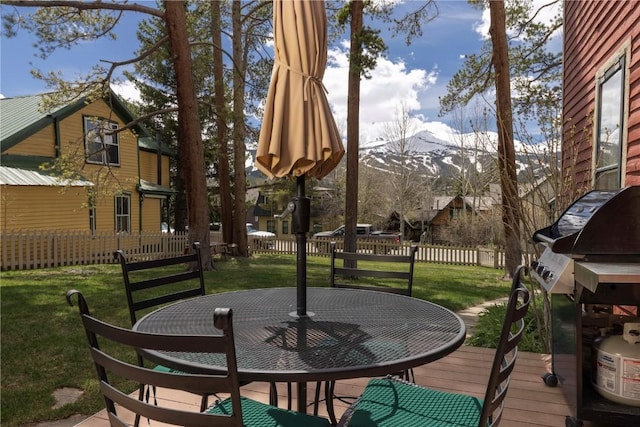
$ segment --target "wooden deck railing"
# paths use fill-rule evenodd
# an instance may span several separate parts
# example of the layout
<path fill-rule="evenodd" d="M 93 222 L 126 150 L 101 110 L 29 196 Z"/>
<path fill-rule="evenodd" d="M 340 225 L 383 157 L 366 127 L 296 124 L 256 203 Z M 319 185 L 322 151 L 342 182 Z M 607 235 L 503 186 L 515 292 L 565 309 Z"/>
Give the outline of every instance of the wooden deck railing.
<path fill-rule="evenodd" d="M 125 234 L 103 233 L 90 234 L 86 232 L 68 231 L 11 231 L 0 233 L 0 270 L 24 270 L 73 265 L 106 264 L 114 262 L 113 252 L 118 249 L 124 250 L 128 257 L 144 259 L 153 259 L 182 254 L 188 242 L 188 234 L 177 232 L 172 234 L 154 233 L 129 233 Z M 440 245 L 418 245 L 415 262 L 422 262 L 464 265 L 476 265 L 498 268 L 504 267 L 504 251 L 498 248 L 463 247 Z M 283 237 L 268 242 L 258 238 L 250 238 L 248 242 L 252 253 L 276 253 L 293 255 L 297 253 L 297 244 L 294 237 Z M 409 244 L 399 244 L 362 239 L 358 239 L 358 252 L 403 254 L 407 255 L 410 248 Z M 345 247 L 341 239 L 320 239 L 308 238 L 306 250 L 308 256 L 329 256 L 329 246 L 331 241 L 335 240 L 339 251 Z M 216 241 L 216 236 L 212 234 L 211 242 Z"/>

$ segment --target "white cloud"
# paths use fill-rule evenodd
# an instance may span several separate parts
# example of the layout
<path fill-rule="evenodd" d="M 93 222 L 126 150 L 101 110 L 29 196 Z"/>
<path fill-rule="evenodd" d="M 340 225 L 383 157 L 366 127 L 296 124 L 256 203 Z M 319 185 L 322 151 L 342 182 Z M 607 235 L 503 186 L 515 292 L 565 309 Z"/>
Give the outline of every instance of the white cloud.
<path fill-rule="evenodd" d="M 112 89 L 116 94 L 125 99 L 131 102 L 141 102 L 140 92 L 138 90 L 132 82 L 128 80 L 124 80 L 119 82 L 112 84 Z"/>
<path fill-rule="evenodd" d="M 414 115 L 423 108 L 420 102 L 420 93 L 428 90 L 435 85 L 438 77 L 437 67 L 430 71 L 419 69 L 408 69 L 402 60 L 395 62 L 385 58 L 380 58 L 375 69 L 371 71 L 371 79 L 362 79 L 360 92 L 360 142 L 364 143 L 374 140 L 382 135 L 385 122 L 394 121 L 401 105 L 405 106 L 410 115 Z M 325 71 L 323 82 L 328 91 L 328 98 L 333 109 L 336 122 L 341 130 L 346 131 L 348 82 L 348 64 L 346 43 L 341 48 L 331 49 L 328 53 L 328 65 Z M 419 120 L 418 116 L 413 120 Z"/>
<path fill-rule="evenodd" d="M 548 23 L 561 12 L 562 3 L 561 1 L 549 2 L 549 0 L 531 0 L 531 11 L 537 15 L 533 18 L 533 23 Z M 482 21 L 478 23 L 474 27 L 474 29 L 482 38 L 487 39 L 491 36 L 489 35 L 490 21 L 490 11 L 488 7 L 483 10 L 482 17 Z M 562 33 L 561 28 L 554 33 L 552 39 L 555 40 L 560 39 Z"/>

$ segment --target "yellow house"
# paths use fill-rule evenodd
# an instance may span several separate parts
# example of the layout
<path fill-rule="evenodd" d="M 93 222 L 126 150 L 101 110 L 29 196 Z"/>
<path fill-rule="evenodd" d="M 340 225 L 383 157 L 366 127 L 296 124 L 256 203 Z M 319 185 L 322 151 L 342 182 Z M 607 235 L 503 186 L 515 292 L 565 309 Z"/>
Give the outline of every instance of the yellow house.
<path fill-rule="evenodd" d="M 124 126 L 135 119 L 118 96 L 112 92 L 108 98 L 91 101 L 84 99 L 72 104 L 47 111 L 42 110 L 43 95 L 0 99 L 0 226 L 2 231 L 33 230 L 59 230 L 128 233 L 143 231 L 160 232 L 164 209 L 168 209 L 168 197 L 175 191 L 170 188 L 169 169 L 170 150 L 139 124 L 128 129 Z"/>

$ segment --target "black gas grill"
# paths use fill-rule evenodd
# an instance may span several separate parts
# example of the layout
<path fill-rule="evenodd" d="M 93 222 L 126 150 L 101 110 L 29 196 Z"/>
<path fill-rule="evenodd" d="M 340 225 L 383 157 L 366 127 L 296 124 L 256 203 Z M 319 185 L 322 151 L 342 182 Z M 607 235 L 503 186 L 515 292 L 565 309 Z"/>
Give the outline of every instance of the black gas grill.
<path fill-rule="evenodd" d="M 605 330 L 621 333 L 623 323 L 640 321 L 640 307 L 640 187 L 634 186 L 615 191 L 591 191 L 574 202 L 553 224 L 534 233 L 533 240 L 545 247 L 540 258 L 531 264 L 532 275 L 551 296 L 552 372 L 543 377 L 547 385 L 554 386 L 560 381 L 573 413 L 566 418 L 566 426 L 581 426 L 583 420 L 587 420 L 622 426 L 640 426 L 640 406 L 622 404 L 606 399 L 597 393 L 592 384 L 594 362 L 592 358 L 594 340 Z"/>

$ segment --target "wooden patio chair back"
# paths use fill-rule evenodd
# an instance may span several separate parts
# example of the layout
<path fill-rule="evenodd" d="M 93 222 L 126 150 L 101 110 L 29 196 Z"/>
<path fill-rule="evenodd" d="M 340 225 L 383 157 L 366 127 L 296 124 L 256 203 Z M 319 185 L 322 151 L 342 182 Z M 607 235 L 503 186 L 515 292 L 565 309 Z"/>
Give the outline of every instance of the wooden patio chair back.
<path fill-rule="evenodd" d="M 205 295 L 205 288 L 200 247 L 199 242 L 194 242 L 192 252 L 179 256 L 160 259 L 128 262 L 123 250 L 114 251 L 114 256 L 120 263 L 123 277 L 126 297 L 132 326 L 137 322 L 139 314 L 149 311 L 153 308 L 175 301 Z M 217 389 L 213 389 L 201 394 L 201 411 L 205 410 L 208 405 L 208 397 Z M 139 399 L 143 401 L 145 394 L 145 383 L 140 383 Z M 167 370 L 177 373 L 181 372 L 158 365 L 155 370 Z M 138 364 L 143 367 L 144 361 L 142 356 L 138 354 Z M 156 388 L 151 386 L 155 397 Z M 138 426 L 138 419 L 134 425 Z"/>
<path fill-rule="evenodd" d="M 460 393 L 447 392 L 421 386 L 393 377 L 373 379 L 368 383 L 362 395 L 343 415 L 337 426 L 366 427 L 374 425 L 429 425 L 465 427 L 495 427 L 500 423 L 503 414 L 505 398 L 509 387 L 510 377 L 516 362 L 518 351 L 517 347 L 522 338 L 525 328 L 525 317 L 529 307 L 531 295 L 528 289 L 521 283 L 520 274 L 525 267 L 517 269 L 507 305 L 505 318 L 493 361 L 484 399 Z"/>
<path fill-rule="evenodd" d="M 86 300 L 79 291 L 73 290 L 66 293 L 67 302 L 72 305 L 72 296 L 77 295 L 80 314 L 100 383 L 100 389 L 105 401 L 111 426 L 128 426 L 126 419 L 117 414 L 116 404 L 143 418 L 173 425 L 190 426 L 243 426 L 242 410 L 237 370 L 232 323 L 232 310 L 219 308 L 212 315 L 211 335 L 170 335 L 143 333 L 114 326 L 99 320 L 91 315 Z M 134 352 L 138 349 L 216 353 L 226 354 L 227 371 L 217 375 L 178 374 L 165 371 L 158 371 L 129 363 L 103 349 L 116 347 L 105 341 L 116 343 L 119 348 L 129 348 Z M 120 389 L 128 383 L 121 381 L 113 381 L 116 377 L 167 389 L 180 390 L 201 394 L 213 390 L 229 394 L 232 406 L 232 414 L 220 414 L 172 409 L 143 401 Z M 215 335 L 216 329 L 221 330 L 221 334 Z"/>
<path fill-rule="evenodd" d="M 408 255 L 389 255 L 336 251 L 336 242 L 331 242 L 330 247 L 331 267 L 330 286 L 339 288 L 362 289 L 379 291 L 411 296 L 412 292 L 415 258 L 418 246 L 412 245 Z M 355 268 L 342 267 L 337 264 L 337 260 L 369 261 L 383 264 L 386 268 L 376 269 L 359 267 Z M 366 278 L 379 279 L 390 279 L 403 285 L 398 287 L 384 286 L 373 283 L 366 283 L 361 280 Z"/>
<path fill-rule="evenodd" d="M 121 265 L 129 311 L 132 325 L 136 323 L 140 311 L 148 309 L 183 299 L 205 295 L 205 288 L 200 247 L 200 242 L 193 242 L 193 252 L 179 256 L 154 260 L 148 260 L 132 262 L 127 262 L 125 254 L 122 250 L 115 251 L 114 255 Z M 181 271 L 168 273 L 161 268 L 184 265 L 186 267 Z M 148 274 L 143 279 L 141 273 Z"/>
<path fill-rule="evenodd" d="M 484 398 L 479 426 L 497 426 L 501 419 L 504 407 L 504 400 L 508 390 L 511 374 L 515 366 L 518 351 L 517 347 L 522 338 L 525 328 L 525 317 L 529 307 L 531 295 L 527 288 L 521 282 L 521 272 L 527 269 L 520 267 L 514 275 L 512 290 L 507 305 L 505 319 L 496 350 L 488 383 Z"/>

